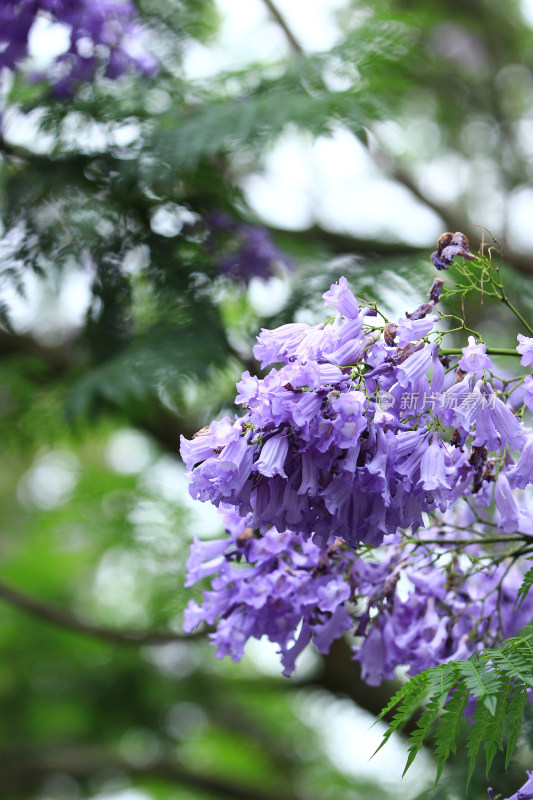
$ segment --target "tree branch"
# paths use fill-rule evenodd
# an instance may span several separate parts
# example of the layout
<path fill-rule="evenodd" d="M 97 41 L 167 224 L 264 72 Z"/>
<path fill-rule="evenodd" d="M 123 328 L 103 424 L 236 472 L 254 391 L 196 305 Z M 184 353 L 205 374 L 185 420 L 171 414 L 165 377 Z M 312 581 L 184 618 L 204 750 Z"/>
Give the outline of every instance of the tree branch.
<path fill-rule="evenodd" d="M 283 16 L 273 1 L 274 0 L 263 0 L 264 5 L 265 5 L 274 19 L 284 32 L 286 37 L 293 52 L 298 55 L 301 56 L 305 55 L 305 51 L 294 34 Z"/>
<path fill-rule="evenodd" d="M 388 177 L 404 186 L 420 201 L 442 218 L 445 227 L 452 232 L 457 231 L 463 232 L 471 242 L 476 242 L 481 236 L 482 227 L 470 224 L 467 213 L 457 213 L 456 208 L 447 204 L 439 203 L 428 198 L 420 189 L 412 176 L 398 165 L 390 154 L 382 150 L 377 152 L 372 150 L 371 154 L 379 167 L 383 170 Z M 503 257 L 505 261 L 519 272 L 530 275 L 533 271 L 533 256 L 515 251 L 506 246 L 503 251 Z"/>
<path fill-rule="evenodd" d="M 134 777 L 147 777 L 156 778 L 174 784 L 181 784 L 234 800 L 297 800 L 297 796 L 290 791 L 283 794 L 276 791 L 271 793 L 257 786 L 231 782 L 224 778 L 195 771 L 167 757 L 162 757 L 145 764 L 134 763 L 104 751 L 81 747 L 55 750 L 38 753 L 23 753 L 5 752 L 0 755 L 0 770 L 2 777 L 0 785 L 0 798 L 11 800 L 16 795 L 25 795 L 38 791 L 43 781 L 48 775 L 56 773 L 65 773 L 79 779 L 84 779 L 97 772 L 108 770 L 119 770 Z"/>
<path fill-rule="evenodd" d="M 119 629 L 93 623 L 83 619 L 74 613 L 55 605 L 27 595 L 15 589 L 0 580 L 0 598 L 15 607 L 47 623 L 84 635 L 90 636 L 113 644 L 134 646 L 147 645 L 161 645 L 179 641 L 186 641 L 205 636 L 205 632 L 197 633 L 189 635 L 170 631 L 142 631 Z"/>

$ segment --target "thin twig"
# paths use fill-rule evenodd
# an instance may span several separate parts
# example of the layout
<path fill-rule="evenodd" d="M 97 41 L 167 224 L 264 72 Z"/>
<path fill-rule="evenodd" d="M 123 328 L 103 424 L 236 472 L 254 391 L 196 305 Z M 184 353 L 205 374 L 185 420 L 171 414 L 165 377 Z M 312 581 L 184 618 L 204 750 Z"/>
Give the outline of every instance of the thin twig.
<path fill-rule="evenodd" d="M 456 549 L 469 546 L 491 544 L 502 543 L 525 542 L 531 543 L 533 537 L 526 534 L 519 534 L 515 536 L 510 534 L 506 536 L 496 537 L 485 537 L 478 539 L 463 540 L 459 539 L 445 541 L 437 538 L 431 539 L 425 539 L 413 537 L 405 537 L 402 541 L 419 546 L 428 545 L 440 545 L 444 547 L 452 547 Z"/>
<path fill-rule="evenodd" d="M 297 39 L 283 16 L 273 1 L 274 0 L 263 0 L 263 2 L 276 22 L 283 30 L 291 48 L 295 54 L 301 56 L 305 55 L 305 51 Z"/>
<path fill-rule="evenodd" d="M 160 645 L 180 641 L 188 641 L 199 636 L 205 636 L 205 633 L 189 635 L 170 631 L 142 631 L 118 629 L 111 627 L 97 624 L 83 619 L 74 613 L 56 605 L 30 596 L 15 589 L 0 581 L 0 598 L 37 618 L 53 625 L 115 644 L 136 646 L 143 645 Z"/>

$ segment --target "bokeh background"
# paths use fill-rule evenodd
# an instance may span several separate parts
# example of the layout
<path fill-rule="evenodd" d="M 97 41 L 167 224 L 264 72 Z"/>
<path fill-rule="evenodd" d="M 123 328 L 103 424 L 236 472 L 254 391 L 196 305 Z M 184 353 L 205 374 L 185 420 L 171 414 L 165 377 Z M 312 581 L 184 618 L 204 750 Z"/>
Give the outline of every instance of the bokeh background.
<path fill-rule="evenodd" d="M 464 760 L 459 752 L 434 795 L 431 759 L 423 755 L 401 781 L 407 744 L 397 736 L 371 761 L 384 729 L 372 722 L 396 687 L 362 685 L 347 636 L 326 657 L 305 653 L 292 680 L 282 679 L 274 648 L 254 642 L 241 664 L 217 661 L 205 634 L 187 638 L 181 632 L 183 607 L 199 590 L 183 589 L 188 545 L 193 536 L 221 535 L 218 513 L 189 499 L 178 443 L 220 414 L 233 412 L 234 384 L 244 369 L 259 373 L 251 351 L 259 328 L 322 319 L 321 294 L 344 273 L 359 296 L 378 300 L 392 316 L 414 308 L 424 300 L 435 272 L 428 258 L 443 230 L 466 232 L 473 250 L 499 240 L 508 288 L 526 315 L 533 309 L 533 4 L 530 0 L 275 0 L 138 0 L 143 46 L 157 57 L 158 71 L 81 81 L 70 96 L 57 96 L 44 78 L 67 43 L 69 30 L 41 12 L 31 32 L 28 58 L 0 74 L 0 500 L 0 799 L 5 800 L 316 800 L 464 798 Z M 513 333 L 502 310 L 486 302 L 464 310 L 497 346 L 514 346 Z M 531 765 L 533 743 L 526 735 L 509 775 L 497 764 L 490 783 L 508 794 L 523 782 L 523 768 Z M 467 797 L 485 799 L 488 780 L 476 773 Z"/>

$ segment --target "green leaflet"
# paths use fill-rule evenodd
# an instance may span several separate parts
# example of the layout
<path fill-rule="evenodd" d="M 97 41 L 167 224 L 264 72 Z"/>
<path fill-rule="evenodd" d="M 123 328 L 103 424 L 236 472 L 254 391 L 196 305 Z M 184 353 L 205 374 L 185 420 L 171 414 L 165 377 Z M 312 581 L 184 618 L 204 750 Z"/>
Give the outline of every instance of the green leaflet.
<path fill-rule="evenodd" d="M 432 697 L 420 719 L 415 730 L 409 740 L 410 744 L 408 758 L 402 776 L 407 772 L 421 748 L 425 740 L 431 726 L 437 715 L 441 709 L 446 697 L 442 695 Z"/>
<path fill-rule="evenodd" d="M 435 744 L 435 755 L 437 763 L 437 772 L 435 784 L 439 781 L 443 768 L 451 753 L 455 753 L 456 749 L 456 740 L 463 720 L 468 694 L 452 688 L 450 697 L 444 708 L 440 724 L 437 733 Z"/>
<path fill-rule="evenodd" d="M 500 691 L 495 711 L 489 719 L 486 734 L 485 744 L 484 745 L 486 753 L 486 770 L 488 774 L 493 760 L 498 750 L 502 751 L 505 728 L 506 716 L 506 711 L 511 694 L 512 684 L 512 680 L 508 678 L 505 681 Z"/>
<path fill-rule="evenodd" d="M 529 569 L 524 576 L 522 583 L 518 592 L 515 604 L 515 608 L 518 610 L 527 596 L 530 590 L 533 585 L 533 566 L 529 568 Z M 533 560 L 533 556 L 527 559 L 529 560 Z"/>
<path fill-rule="evenodd" d="M 468 782 L 477 763 L 484 753 L 487 773 L 497 752 L 506 749 L 506 767 L 514 751 L 520 732 L 529 688 L 533 686 L 533 628 L 529 625 L 519 634 L 504 642 L 499 648 L 481 650 L 466 661 L 452 662 L 429 669 L 408 681 L 392 699 L 379 718 L 396 708 L 394 717 L 379 749 L 389 740 L 391 733 L 401 727 L 424 701 L 425 708 L 410 739 L 409 753 L 404 773 L 410 767 L 421 748 L 427 742 L 430 730 L 436 726 L 434 750 L 437 766 L 436 785 L 446 763 L 456 749 L 457 738 L 463 724 L 468 702 L 475 702 L 475 711 L 468 728 L 467 745 L 469 760 Z"/>
<path fill-rule="evenodd" d="M 477 761 L 478 756 L 486 736 L 486 731 L 490 717 L 490 713 L 485 705 L 478 704 L 468 734 L 468 740 L 467 747 L 469 759 L 469 768 L 467 780 L 467 785 L 469 784 Z M 469 696 L 465 694 L 466 699 Z"/>
<path fill-rule="evenodd" d="M 428 692 L 429 688 L 429 682 L 428 669 L 426 671 L 416 676 L 397 692 L 385 709 L 381 713 L 376 720 L 376 722 L 381 719 L 387 713 L 399 704 L 389 728 L 384 735 L 383 740 L 373 755 L 375 755 L 386 743 L 395 730 L 405 723 L 418 707 Z"/>
<path fill-rule="evenodd" d="M 505 766 L 507 768 L 517 743 L 518 738 L 521 728 L 521 722 L 526 703 L 527 693 L 526 685 L 520 684 L 516 686 L 510 701 L 507 706 L 506 730 L 507 738 L 507 746 L 505 758 Z"/>

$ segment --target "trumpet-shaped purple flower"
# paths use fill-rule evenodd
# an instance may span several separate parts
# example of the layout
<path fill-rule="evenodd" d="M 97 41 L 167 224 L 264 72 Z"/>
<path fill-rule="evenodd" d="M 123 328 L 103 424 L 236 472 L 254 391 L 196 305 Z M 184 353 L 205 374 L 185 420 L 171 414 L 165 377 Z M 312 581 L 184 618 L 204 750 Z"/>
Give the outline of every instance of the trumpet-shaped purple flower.
<path fill-rule="evenodd" d="M 530 410 L 533 410 L 533 376 L 527 375 L 524 381 L 523 387 L 524 391 L 523 396 L 523 401 Z"/>
<path fill-rule="evenodd" d="M 405 388 L 411 384 L 415 384 L 421 377 L 425 375 L 430 365 L 435 345 L 422 347 L 400 364 L 397 370 L 397 379 L 401 386 Z"/>
<path fill-rule="evenodd" d="M 287 456 L 288 448 L 288 440 L 287 435 L 281 434 L 267 440 L 262 448 L 260 456 L 254 465 L 256 471 L 267 477 L 271 477 L 278 475 L 287 478 L 283 468 Z"/>
<path fill-rule="evenodd" d="M 398 346 L 403 348 L 410 342 L 417 341 L 422 338 L 433 329 L 434 324 L 438 320 L 438 316 L 434 314 L 430 316 L 425 316 L 419 319 L 415 319 L 412 317 L 401 317 L 398 322 L 397 329 L 397 342 Z"/>
<path fill-rule="evenodd" d="M 355 297 L 349 288 L 347 278 L 341 277 L 338 284 L 333 284 L 330 289 L 323 296 L 326 305 L 331 305 L 341 314 L 348 319 L 357 319 L 360 309 Z"/>
<path fill-rule="evenodd" d="M 476 344 L 474 336 L 468 336 L 468 346 L 462 349 L 463 355 L 458 364 L 459 368 L 468 373 L 474 373 L 492 369 L 492 363 L 490 357 L 486 355 L 486 345 L 482 343 Z"/>
<path fill-rule="evenodd" d="M 439 438 L 434 436 L 432 441 L 429 447 L 425 448 L 420 464 L 420 482 L 425 490 L 446 489 L 451 489 L 450 483 L 446 475 L 444 446 Z"/>
<path fill-rule="evenodd" d="M 522 451 L 517 464 L 507 470 L 507 475 L 512 486 L 516 488 L 523 489 L 528 485 L 533 483 L 533 431 L 528 431 Z"/>
<path fill-rule="evenodd" d="M 528 366 L 533 364 L 533 338 L 518 334 L 517 337 L 519 343 L 516 348 L 517 352 L 522 355 L 521 362 L 522 366 Z"/>
<path fill-rule="evenodd" d="M 495 500 L 498 513 L 497 518 L 497 523 L 504 531 L 511 532 L 517 530 L 520 520 L 519 509 L 513 496 L 510 484 L 506 474 L 502 471 L 499 475 L 495 487 Z"/>

